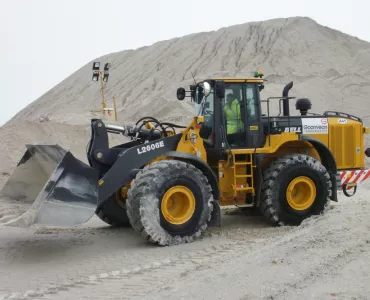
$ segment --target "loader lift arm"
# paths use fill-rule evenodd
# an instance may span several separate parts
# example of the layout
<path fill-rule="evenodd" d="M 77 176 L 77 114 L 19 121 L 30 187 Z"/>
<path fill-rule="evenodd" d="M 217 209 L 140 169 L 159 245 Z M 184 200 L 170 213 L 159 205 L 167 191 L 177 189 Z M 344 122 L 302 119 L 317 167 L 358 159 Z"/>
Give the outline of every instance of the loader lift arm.
<path fill-rule="evenodd" d="M 91 119 L 91 138 L 88 144 L 86 154 L 91 167 L 98 170 L 101 177 L 106 173 L 115 162 L 119 155 L 132 147 L 156 140 L 169 135 L 169 133 L 164 126 L 166 125 L 172 129 L 171 135 L 177 134 L 176 133 L 174 128 L 185 128 L 185 127 L 170 123 L 162 123 L 151 117 L 145 117 L 136 122 L 134 126 L 130 125 L 118 126 L 105 124 L 99 119 Z M 124 136 L 131 138 L 131 142 L 124 143 L 110 148 L 109 143 L 108 133 L 121 134 Z M 152 121 L 158 124 L 153 127 Z M 162 131 L 156 131 L 159 126 Z M 141 121 L 142 123 L 139 127 L 138 124 Z"/>
<path fill-rule="evenodd" d="M 182 136 L 181 133 L 170 136 L 164 137 L 168 134 L 163 127 L 162 122 L 162 132 L 157 132 L 152 129 L 142 129 L 143 126 L 123 126 L 105 125 L 100 119 L 93 119 L 91 122 L 91 139 L 88 145 L 87 155 L 90 166 L 99 172 L 99 187 L 98 206 L 102 204 L 112 195 L 123 186 L 132 180 L 138 170 L 157 157 L 176 150 L 178 143 Z M 108 132 L 122 134 L 127 137 L 136 137 L 132 141 L 109 148 Z M 174 124 L 166 123 L 173 127 L 181 127 Z"/>

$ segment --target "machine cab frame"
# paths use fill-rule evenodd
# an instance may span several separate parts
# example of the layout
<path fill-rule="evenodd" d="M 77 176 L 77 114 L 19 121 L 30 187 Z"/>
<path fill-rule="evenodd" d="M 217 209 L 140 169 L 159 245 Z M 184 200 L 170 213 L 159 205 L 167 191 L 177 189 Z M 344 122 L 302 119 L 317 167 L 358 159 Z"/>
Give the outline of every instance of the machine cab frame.
<path fill-rule="evenodd" d="M 191 95 L 192 99 L 195 103 L 194 112 L 195 116 L 204 116 L 204 122 L 200 133 L 204 141 L 207 152 L 214 150 L 219 150 L 227 148 L 235 149 L 258 148 L 263 147 L 265 140 L 262 123 L 262 117 L 260 96 L 260 92 L 263 88 L 263 79 L 254 78 L 248 79 L 212 79 L 200 82 L 191 87 Z"/>

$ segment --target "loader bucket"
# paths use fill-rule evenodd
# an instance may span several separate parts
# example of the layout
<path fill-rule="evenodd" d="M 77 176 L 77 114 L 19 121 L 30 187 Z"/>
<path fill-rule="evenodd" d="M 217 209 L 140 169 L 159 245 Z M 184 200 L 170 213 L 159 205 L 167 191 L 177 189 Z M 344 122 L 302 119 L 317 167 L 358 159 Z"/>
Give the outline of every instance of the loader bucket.
<path fill-rule="evenodd" d="M 74 157 L 71 153 L 66 151 L 58 145 L 26 145 L 27 150 L 14 171 L 0 192 L 0 224 L 12 226 L 26 227 L 35 224 L 50 226 L 71 226 L 83 223 L 90 219 L 96 211 L 98 196 L 98 172 Z"/>

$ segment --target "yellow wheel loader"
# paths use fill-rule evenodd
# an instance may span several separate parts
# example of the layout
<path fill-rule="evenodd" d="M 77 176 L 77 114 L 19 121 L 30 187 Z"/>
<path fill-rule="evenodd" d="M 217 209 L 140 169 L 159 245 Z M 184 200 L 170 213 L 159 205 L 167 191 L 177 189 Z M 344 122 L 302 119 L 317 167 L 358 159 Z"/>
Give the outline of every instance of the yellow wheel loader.
<path fill-rule="evenodd" d="M 296 99 L 296 108 L 300 114 L 295 116 L 289 114 L 289 103 L 294 97 L 287 96 L 294 82 L 285 86 L 282 96 L 260 100 L 265 81 L 261 71 L 249 78 L 209 79 L 190 85 L 188 92 L 183 88 L 177 89 L 177 99 L 182 100 L 189 97 L 194 103 L 195 114 L 192 122 L 186 127 L 159 121 L 152 117 L 144 117 L 134 125 L 119 126 L 106 124 L 100 119 L 91 119 L 91 137 L 87 147 L 88 166 L 58 145 L 27 145 L 27 150 L 14 172 L 1 191 L 2 200 L 26 205 L 27 210 L 17 218 L 8 221 L 6 225 L 25 226 L 36 224 L 55 226 L 69 226 L 86 222 L 95 214 L 106 223 L 116 226 L 131 226 L 147 240 L 162 245 L 169 245 L 191 242 L 201 235 L 208 226 L 221 226 L 221 206 L 256 207 L 273 226 L 298 225 L 306 218 L 324 213 L 330 201 L 337 201 L 337 192 L 342 189 L 348 197 L 353 195 L 357 188 L 357 184 L 368 178 L 370 173 L 365 167 L 365 156 L 370 157 L 370 148 L 365 150 L 364 137 L 369 131 L 360 118 L 341 112 L 327 111 L 322 114 L 310 113 L 311 101 L 306 98 Z M 121 134 L 132 139 L 128 142 L 110 148 L 108 134 Z M 273 100 L 279 102 L 279 113 L 274 116 L 270 115 L 270 104 Z M 262 103 L 266 104 L 267 114 L 262 114 Z"/>

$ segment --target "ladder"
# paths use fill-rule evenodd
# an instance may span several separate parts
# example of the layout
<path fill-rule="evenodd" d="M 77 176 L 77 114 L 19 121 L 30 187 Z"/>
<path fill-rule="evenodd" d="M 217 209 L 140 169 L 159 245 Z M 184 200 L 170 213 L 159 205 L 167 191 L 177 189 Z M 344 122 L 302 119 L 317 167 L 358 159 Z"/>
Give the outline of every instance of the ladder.
<path fill-rule="evenodd" d="M 255 193 L 253 176 L 254 170 L 252 169 L 256 167 L 257 166 L 253 165 L 253 155 L 252 153 L 246 154 L 238 154 L 232 153 L 233 165 L 234 181 L 233 186 L 234 194 L 235 198 L 237 196 L 237 192 L 242 191 L 246 191 L 244 192 L 251 193 L 254 197 Z M 245 166 L 246 174 L 237 174 L 237 167 L 240 166 Z M 246 184 L 240 185 L 237 184 L 237 179 L 239 178 L 246 178 Z M 246 155 L 248 159 L 237 160 L 237 155 L 241 156 L 242 155 Z"/>

